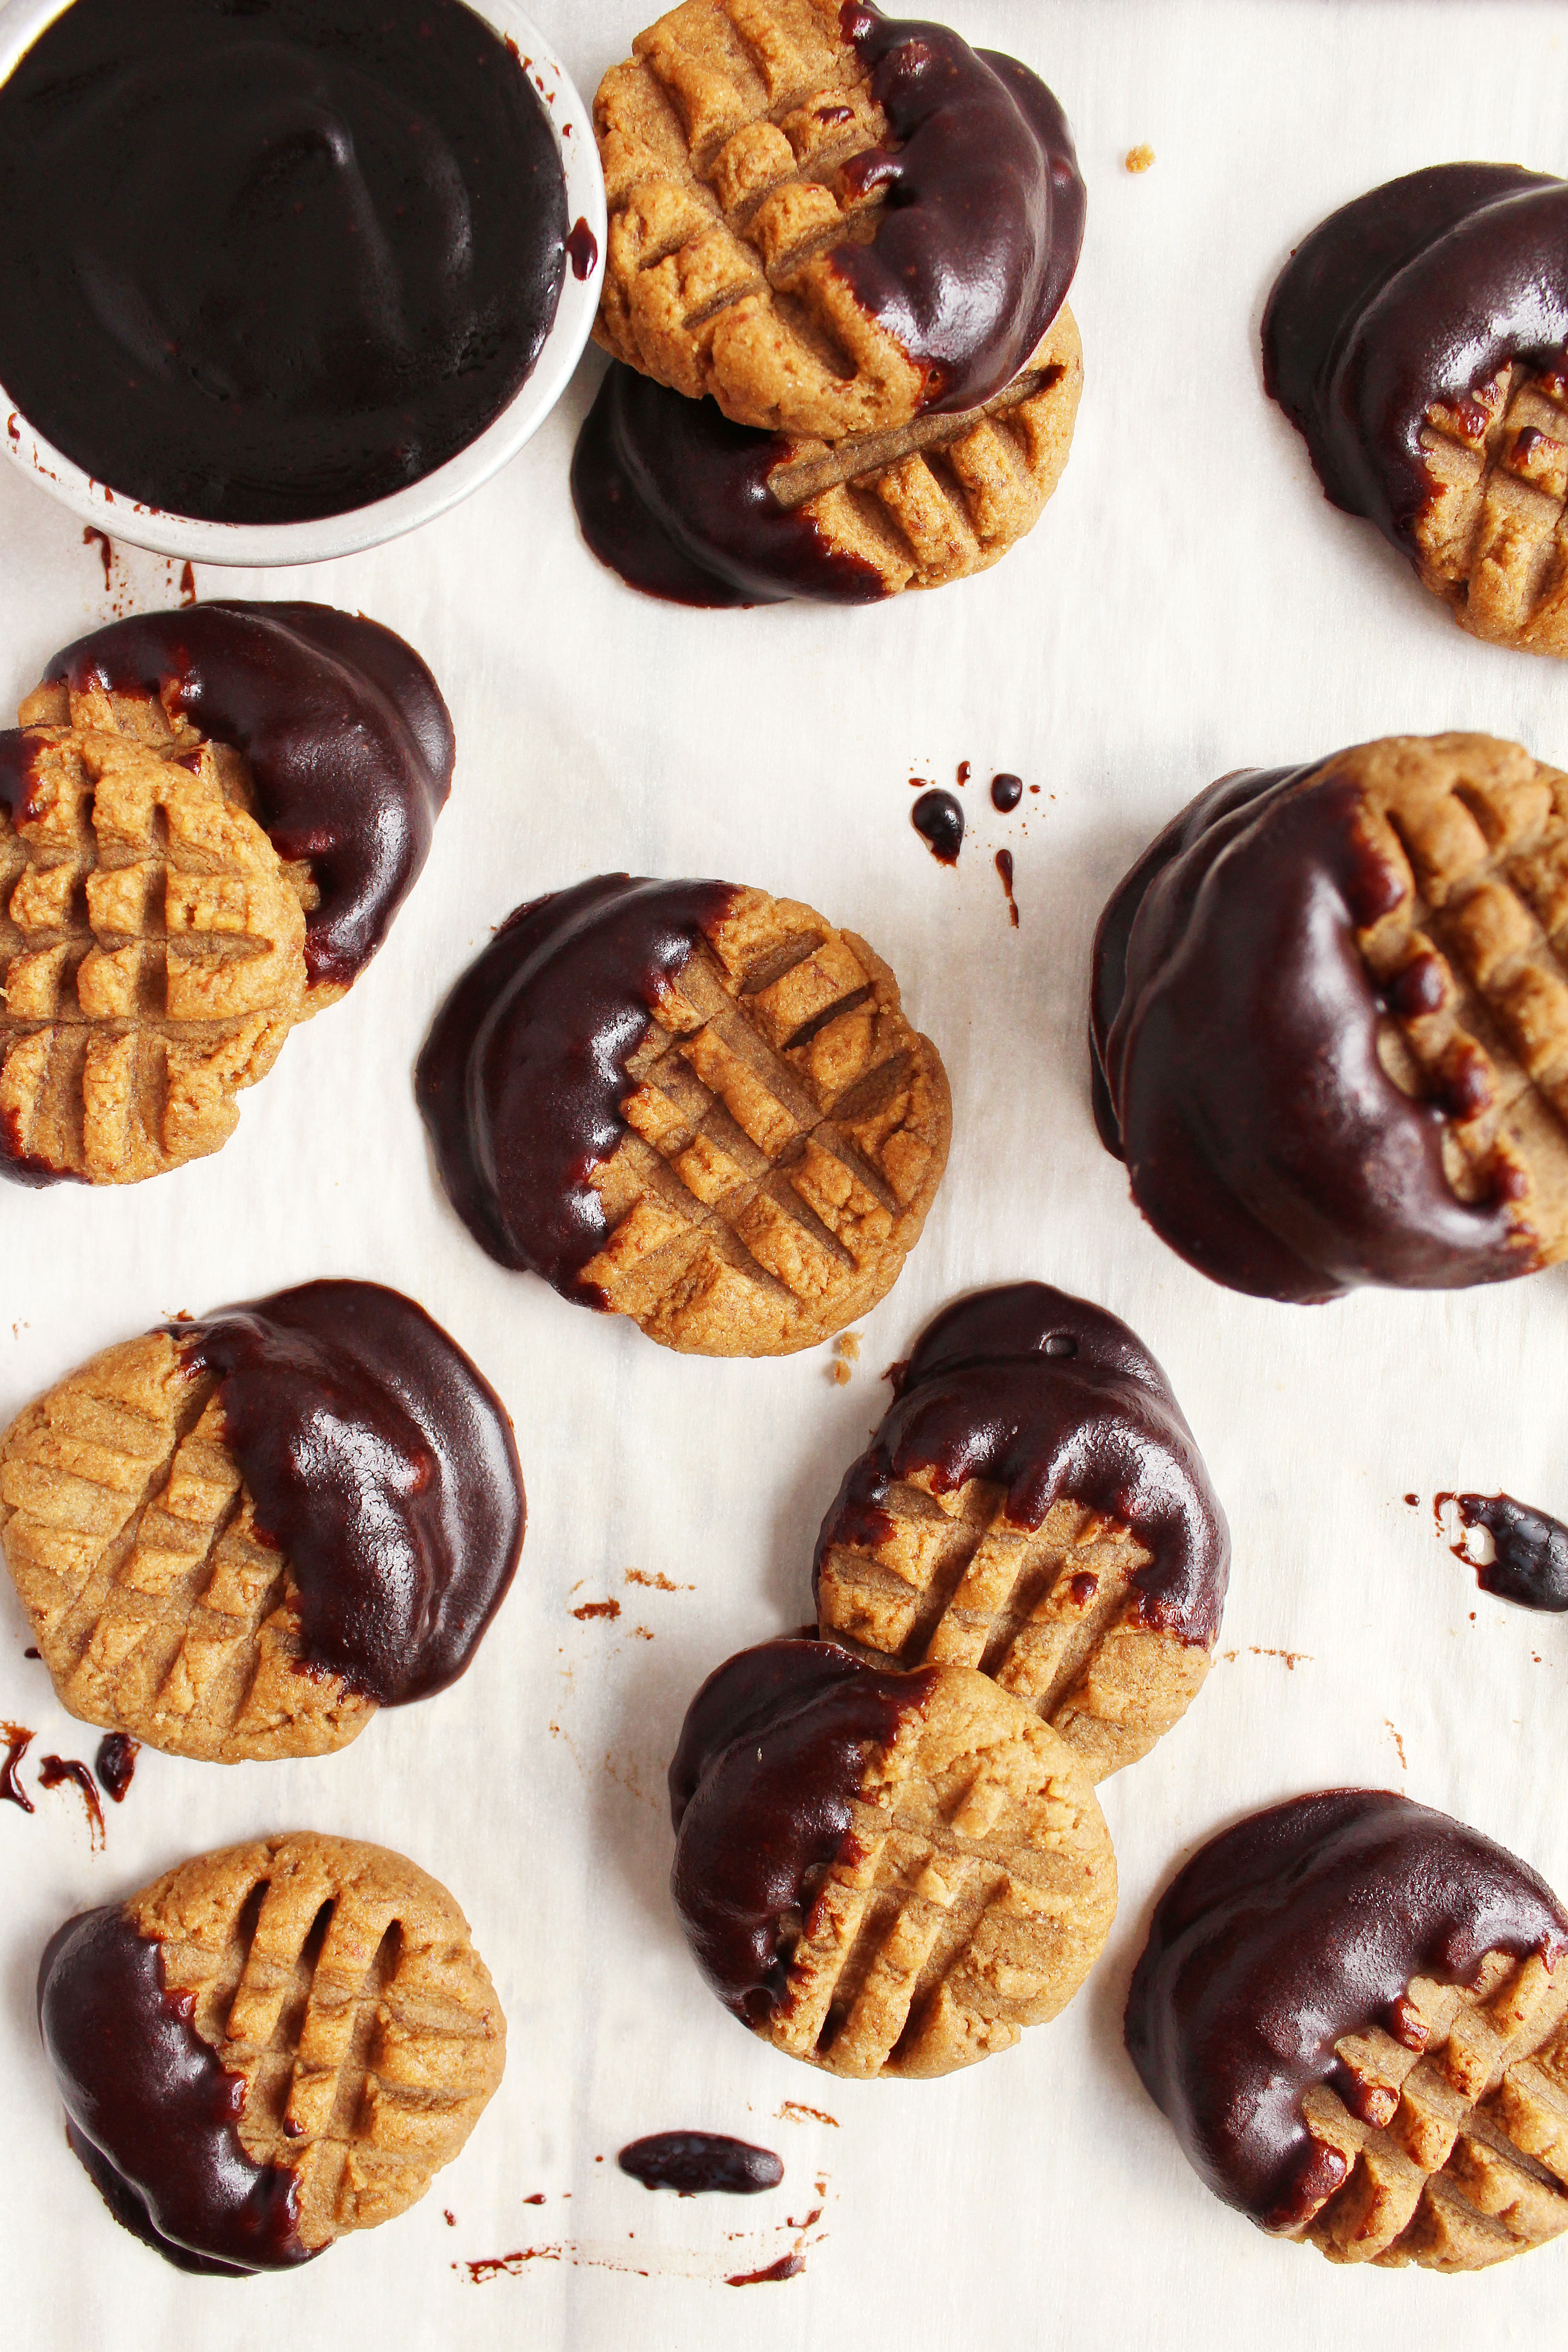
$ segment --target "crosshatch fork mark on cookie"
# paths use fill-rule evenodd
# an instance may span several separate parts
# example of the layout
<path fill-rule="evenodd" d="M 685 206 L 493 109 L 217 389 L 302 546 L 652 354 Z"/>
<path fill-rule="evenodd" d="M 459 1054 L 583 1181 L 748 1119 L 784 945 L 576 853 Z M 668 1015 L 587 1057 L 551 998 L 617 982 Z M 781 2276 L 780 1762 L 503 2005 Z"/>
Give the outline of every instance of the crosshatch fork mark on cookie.
<path fill-rule="evenodd" d="M 1436 403 L 1429 410 L 1420 443 L 1435 494 L 1415 525 L 1415 542 L 1426 583 L 1453 605 L 1466 628 L 1483 637 L 1557 655 L 1568 651 L 1568 366 L 1565 362 L 1541 371 L 1511 364 L 1460 404 Z"/>
<path fill-rule="evenodd" d="M 375 1710 L 331 1676 L 299 1673 L 300 1646 L 289 1565 L 256 1532 L 253 1505 L 223 1437 L 216 1379 L 185 1371 L 174 1339 L 157 1332 L 111 1349 L 19 1416 L 0 1460 L 0 1534 L 61 1699 L 75 1715 L 174 1751 L 212 1759 L 324 1752 L 351 1739 Z"/>
<path fill-rule="evenodd" d="M 1344 2166 L 1342 2183 L 1312 2215 L 1304 2232 L 1332 2260 L 1465 2271 L 1496 2263 L 1568 2230 L 1568 1968 L 1549 1970 L 1538 1956 L 1520 1963 L 1494 1951 L 1471 1989 L 1415 1979 L 1401 2006 L 1408 2039 L 1397 2039 L 1376 2026 L 1337 2043 L 1343 2098 L 1326 2084 L 1308 2091 L 1303 2108 L 1312 2137 Z"/>
<path fill-rule="evenodd" d="M 68 1174 L 97 1181 L 138 1180 L 220 1147 L 237 1121 L 233 1096 L 265 1075 L 305 1006 L 305 880 L 284 863 L 246 806 L 244 763 L 183 727 L 176 733 L 158 703 L 99 694 L 88 725 L 37 725 L 0 738 L 0 1153 L 41 1174 Z"/>
<path fill-rule="evenodd" d="M 431 2173 L 458 2151 L 500 2074 L 504 2038 L 493 1990 L 450 1897 L 410 1864 L 370 1848 L 304 1836 L 281 1838 L 184 1866 L 131 1905 L 134 1924 L 161 1941 L 165 1987 L 190 2000 L 195 2029 L 247 2087 L 238 2137 L 253 2161 L 290 2167 L 298 2182 L 300 2237 L 310 2247 L 395 2216 L 423 2193 Z"/>
<path fill-rule="evenodd" d="M 845 1318 L 888 1252 L 899 1246 L 899 1225 L 926 1177 L 936 1138 L 927 1052 L 878 987 L 874 961 L 845 935 L 795 932 L 752 965 L 740 989 L 703 942 L 655 1010 L 653 1028 L 626 1067 L 637 1087 L 621 1107 L 632 1134 L 595 1181 L 615 1231 L 604 1252 L 584 1270 L 620 1310 L 674 1328 L 692 1295 L 746 1286 L 775 1299 L 782 1315 Z"/>

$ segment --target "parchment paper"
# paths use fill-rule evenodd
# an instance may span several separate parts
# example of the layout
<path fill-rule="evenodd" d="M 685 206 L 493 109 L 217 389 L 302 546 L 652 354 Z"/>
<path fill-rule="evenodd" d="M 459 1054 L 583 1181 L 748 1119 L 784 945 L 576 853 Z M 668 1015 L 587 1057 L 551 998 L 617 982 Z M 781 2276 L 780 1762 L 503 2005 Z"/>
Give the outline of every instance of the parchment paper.
<path fill-rule="evenodd" d="M 1497 2344 L 1556 2341 L 1568 2272 L 1561 2245 L 1472 2281 L 1345 2270 L 1266 2238 L 1207 2195 L 1135 2079 L 1120 2041 L 1125 1987 L 1156 1890 L 1214 1829 L 1266 1801 L 1344 1781 L 1401 1788 L 1495 1834 L 1568 1892 L 1564 1626 L 1486 1598 L 1432 1532 L 1432 1493 L 1471 1485 L 1568 1510 L 1560 1406 L 1568 1273 L 1447 1297 L 1368 1294 L 1318 1310 L 1245 1301 L 1192 1274 L 1143 1227 L 1090 1125 L 1083 1034 L 1089 938 L 1107 890 L 1163 819 L 1226 768 L 1295 761 L 1395 730 L 1489 729 L 1568 761 L 1564 670 L 1466 640 L 1369 530 L 1331 511 L 1258 377 L 1261 302 L 1289 247 L 1332 206 L 1399 171 L 1468 155 L 1568 168 L 1568 19 L 1560 8 L 1459 0 L 951 0 L 968 37 L 1019 53 L 1052 82 L 1073 121 L 1090 191 L 1089 240 L 1073 296 L 1088 383 L 1066 480 L 1031 541 L 978 582 L 851 614 L 801 606 L 710 617 L 638 601 L 577 542 L 565 483 L 573 436 L 603 363 L 594 355 L 544 432 L 484 493 L 412 540 L 307 574 L 197 574 L 202 593 L 309 595 L 362 608 L 407 635 L 442 680 L 459 730 L 459 773 L 424 878 L 352 999 L 293 1036 L 221 1156 L 124 1193 L 0 1189 L 0 1423 L 80 1360 L 161 1318 L 326 1274 L 384 1279 L 420 1298 L 486 1368 L 515 1416 L 531 1513 L 518 1582 L 466 1681 L 436 1701 L 382 1716 L 338 1758 L 226 1770 L 147 1754 L 98 1854 L 69 1789 L 0 1810 L 0 2095 L 6 2118 L 0 2291 L 5 2341 L 32 2352 L 261 2347 L 843 2345 L 1305 2347 L 1340 2337 L 1415 2348 L 1439 2329 Z M 669 1912 L 663 1771 L 689 1693 L 729 1651 L 803 1620 L 817 1519 L 887 1399 L 879 1375 L 956 1291 L 1027 1274 L 1086 1293 L 1130 1319 L 1168 1369 L 1231 1517 L 1236 1560 L 1218 1664 L 1184 1724 L 1102 1792 L 1121 1864 L 1121 1912 L 1104 1958 L 1064 2019 L 969 2074 L 932 2084 L 842 2084 L 753 2043 L 699 1981 Z M 948 1062 L 956 1108 L 953 1158 L 924 1239 L 840 1390 L 826 1352 L 756 1364 L 684 1360 L 489 1264 L 436 1190 L 410 1089 L 410 1066 L 441 993 L 506 912 L 527 897 L 615 867 L 723 876 L 803 898 L 873 940 Z M 410 2217 L 342 2243 L 303 2273 L 242 2284 L 184 2279 L 114 2227 L 68 2149 L 32 2016 L 37 1952 L 58 1921 L 209 1846 L 292 1825 L 388 1842 L 438 1874 L 466 1907 L 510 2019 L 508 2076 L 462 2157 Z M 55 648 L 114 613 L 174 602 L 177 567 L 118 548 L 109 586 L 78 522 L 9 468 L 0 472 L 0 705 L 11 706 Z M 784 2187 L 752 2201 L 653 2198 L 614 2168 L 628 2137 L 673 2126 L 731 2130 L 779 2149 Z M 36 1729 L 35 1750 L 91 1757 L 93 1736 L 57 1708 L 8 1585 L 0 1591 L 0 1713 Z M 534 0 L 582 89 L 628 50 L 637 0 Z M 948 783 L 967 759 L 970 833 L 956 876 L 935 865 L 908 824 L 911 775 Z M 799 2246 L 804 2274 L 736 2294 L 722 2282 Z M 997 768 L 1040 788 L 1005 819 L 984 794 Z M 1011 930 L 992 852 L 1015 853 L 1022 928 Z M 466 2265 L 537 2248 L 508 2275 Z"/>

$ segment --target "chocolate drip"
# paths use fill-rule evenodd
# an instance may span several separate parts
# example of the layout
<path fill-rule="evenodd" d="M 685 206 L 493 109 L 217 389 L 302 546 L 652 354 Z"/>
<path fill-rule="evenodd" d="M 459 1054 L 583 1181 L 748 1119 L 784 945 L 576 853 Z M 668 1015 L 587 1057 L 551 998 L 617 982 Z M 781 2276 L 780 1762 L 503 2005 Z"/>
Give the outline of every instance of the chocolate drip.
<path fill-rule="evenodd" d="M 106 1794 L 117 1804 L 122 1803 L 132 1784 L 141 1745 L 123 1732 L 107 1734 L 98 1748 L 96 1758 L 97 1776 Z"/>
<path fill-rule="evenodd" d="M 702 2132 L 676 2130 L 646 2137 L 620 2149 L 616 2160 L 619 2168 L 648 2189 L 671 2189 L 683 2197 L 712 2192 L 750 2196 L 777 2187 L 784 2178 L 784 2164 L 775 2153 L 732 2137 Z"/>
<path fill-rule="evenodd" d="M 1297 2228 L 1345 2177 L 1345 2158 L 1312 2137 L 1301 2109 L 1309 2087 L 1328 2083 L 1353 2104 L 1357 2090 L 1334 2045 L 1377 2025 L 1415 2048 L 1403 2000 L 1414 1977 L 1469 1986 L 1490 1951 L 1556 1961 L 1568 1947 L 1568 1918 L 1539 1876 L 1477 1832 L 1388 1791 L 1339 1790 L 1299 1798 L 1247 1818 L 1205 1844 L 1163 1893 L 1132 1980 L 1126 2014 L 1126 2044 L 1147 2090 L 1173 2124 L 1188 2158 L 1215 2194 L 1271 2231 Z"/>
<path fill-rule="evenodd" d="M 995 851 L 994 865 L 1005 891 L 1012 928 L 1018 929 L 1021 921 L 1015 894 L 1015 863 L 1012 852 L 1005 847 Z"/>
<path fill-rule="evenodd" d="M 1265 386 L 1305 438 L 1316 471 L 1331 503 L 1369 520 L 1402 551 L 1412 551 L 1415 527 L 1435 489 L 1419 441 L 1429 405 L 1463 403 L 1510 362 L 1560 363 L 1568 336 L 1568 183 L 1503 164 L 1458 163 L 1428 168 L 1381 186 L 1342 208 L 1311 233 L 1280 273 L 1262 322 Z"/>
<path fill-rule="evenodd" d="M 1532 1270 L 1503 1199 L 1465 1204 L 1449 1187 L 1441 1159 L 1442 1106 L 1408 1097 L 1384 1071 L 1376 1048 L 1383 1007 L 1354 937 L 1398 902 L 1400 879 L 1357 831 L 1358 793 L 1327 764 L 1314 769 L 1240 772 L 1215 783 L 1169 824 L 1111 896 L 1096 933 L 1090 1024 L 1097 1123 L 1108 1149 L 1126 1160 L 1133 1199 L 1159 1234 L 1199 1270 L 1239 1291 L 1296 1302 L 1321 1301 L 1365 1281 L 1430 1289 L 1493 1281 Z"/>
<path fill-rule="evenodd" d="M 200 2273 L 233 2275 L 291 2266 L 311 2258 L 298 2234 L 297 2189 L 291 2170 L 250 2160 L 235 2128 L 246 2099 L 243 2079 L 228 2072 L 195 2030 L 192 1998 L 165 1990 L 161 1944 L 142 1937 L 118 1905 L 79 1915 L 58 1930 L 42 1955 L 37 1981 L 37 2009 L 44 2045 L 69 2119 L 67 2137 L 118 2221 L 175 2266 Z"/>
<path fill-rule="evenodd" d="M 19 1781 L 17 1769 L 35 1735 L 31 1729 L 10 1722 L 0 1721 L 0 1737 L 5 1741 L 5 1752 L 0 1765 L 0 1801 L 13 1803 L 25 1812 L 32 1813 L 37 1810 Z"/>
<path fill-rule="evenodd" d="M 565 264 L 565 184 L 548 116 L 521 62 L 461 0 L 424 0 L 415 9 L 363 0 L 136 0 L 134 43 L 127 44 L 124 0 L 76 0 L 44 31 L 0 90 L 0 377 L 13 404 L 70 459 L 123 496 L 177 513 L 231 522 L 287 523 L 359 509 L 432 473 L 493 423 L 531 373 L 555 316 Z"/>
<path fill-rule="evenodd" d="M 105 1822 L 99 1790 L 89 1768 L 80 1759 L 50 1754 L 39 1759 L 38 1782 L 41 1787 L 51 1790 L 64 1785 L 74 1786 L 82 1797 L 89 1832 L 89 1845 L 93 1851 L 102 1850 L 105 1841 Z"/>
<path fill-rule="evenodd" d="M 378 1285 L 332 1280 L 279 1294 L 172 1329 L 187 1370 L 216 1375 L 226 1437 L 254 1503 L 258 1533 L 287 1558 L 297 1584 L 302 1663 L 383 1706 L 403 1705 L 447 1686 L 465 1671 L 510 1584 L 523 1540 L 525 1502 L 510 1423 L 494 1392 L 458 1347 L 413 1301 Z"/>
<path fill-rule="evenodd" d="M 974 50 L 943 26 L 883 17 L 876 8 L 845 0 L 839 22 L 868 74 L 871 99 L 886 111 L 889 145 L 850 159 L 838 174 L 847 194 L 883 195 L 873 239 L 841 243 L 828 256 L 828 267 L 916 364 L 924 381 L 921 407 L 950 412 L 982 404 L 1013 379 L 1058 312 L 1074 276 L 1082 243 L 1087 200 L 1070 131 L 1056 97 L 1020 62 L 997 52 Z"/>
<path fill-rule="evenodd" d="M 703 932 L 721 921 L 737 896 L 731 885 L 699 881 L 666 882 L 610 874 L 519 908 L 449 994 L 420 1054 L 415 1088 L 447 1196 L 476 1240 L 504 1266 L 535 1272 L 578 1303 L 604 1307 L 608 1301 L 582 1274 L 608 1237 L 609 1223 L 590 1179 L 629 1133 L 619 1107 L 632 1087 L 626 1066 L 647 1035 L 659 995 L 687 965 Z"/>
<path fill-rule="evenodd" d="M 1457 1494 L 1438 1500 L 1452 1499 L 1466 1528 L 1485 1528 L 1494 1538 L 1495 1556 L 1489 1563 L 1472 1561 L 1481 1589 L 1528 1609 L 1555 1612 L 1568 1611 L 1568 1528 L 1561 1521 L 1507 1495 Z M 1463 1543 L 1452 1547 L 1460 1558 L 1470 1559 Z"/>
<path fill-rule="evenodd" d="M 593 554 L 633 588 L 669 602 L 711 609 L 765 604 L 795 597 L 850 604 L 876 601 L 885 593 L 879 573 L 859 559 L 830 549 L 810 515 L 783 504 L 769 488 L 771 475 L 790 457 L 794 443 L 730 422 L 712 401 L 690 399 L 618 362 L 611 363 L 578 436 L 571 474 L 574 503 L 585 542 Z"/>
<path fill-rule="evenodd" d="M 450 719 L 429 669 L 402 639 L 373 621 L 319 604 L 218 603 L 124 619 L 79 640 L 57 656 L 47 675 L 80 691 L 92 683 L 120 695 L 155 697 L 208 737 L 239 750 L 250 763 L 260 821 L 282 858 L 308 860 L 321 898 L 307 922 L 306 961 L 310 982 L 349 984 L 377 950 L 426 858 L 437 818 L 448 795 L 456 751 Z"/>
<path fill-rule="evenodd" d="M 910 822 L 938 862 L 955 867 L 965 831 L 964 809 L 952 793 L 940 787 L 923 792 L 910 808 Z"/>
<path fill-rule="evenodd" d="M 885 1503 L 890 1484 L 921 1474 L 940 1493 L 952 1493 L 976 1476 L 1005 1486 L 1007 1522 L 1017 1528 L 1038 1529 L 1054 1503 L 1066 1497 L 1128 1528 L 1152 1558 L 1131 1579 L 1139 1622 L 1190 1643 L 1208 1647 L 1217 1634 L 1228 1578 L 1229 1531 L 1194 1442 L 1162 1370 L 1128 1327 L 1102 1309 L 1039 1283 L 1025 1283 L 976 1293 L 947 1308 L 926 1328 L 909 1360 L 895 1370 L 895 1400 L 868 1449 L 849 1470 L 819 1532 L 814 1563 L 814 1589 L 834 1545 L 875 1545 L 894 1531 Z"/>
<path fill-rule="evenodd" d="M 670 1889 L 693 1954 L 721 2000 L 743 2022 L 763 2023 L 784 1999 L 796 1919 L 809 1935 L 817 1891 L 850 1837 L 851 1802 L 858 1791 L 868 1750 L 890 1743 L 906 1711 L 924 1706 L 930 1675 L 876 1670 L 827 1643 L 784 1637 L 730 1658 L 705 1682 L 690 1705 L 668 1775 L 672 1820 L 678 1834 Z"/>

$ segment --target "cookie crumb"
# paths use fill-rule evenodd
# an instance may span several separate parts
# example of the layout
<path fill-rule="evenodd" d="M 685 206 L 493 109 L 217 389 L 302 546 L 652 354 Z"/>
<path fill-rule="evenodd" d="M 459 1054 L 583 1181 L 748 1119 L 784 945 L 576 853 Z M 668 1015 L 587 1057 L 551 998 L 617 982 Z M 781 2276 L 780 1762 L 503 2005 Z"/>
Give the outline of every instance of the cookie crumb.
<path fill-rule="evenodd" d="M 1401 1771 L 1408 1770 L 1405 1752 L 1401 1736 L 1389 1718 L 1384 1718 L 1385 1727 L 1389 1730 L 1397 1749 Z"/>
<path fill-rule="evenodd" d="M 861 1334 L 858 1331 L 851 1330 L 840 1333 L 836 1343 L 838 1355 L 848 1362 L 853 1363 L 858 1360 L 861 1344 Z"/>
<path fill-rule="evenodd" d="M 1152 165 L 1155 160 L 1154 151 L 1151 145 L 1142 142 L 1130 149 L 1125 158 L 1125 168 L 1130 173 L 1138 174 L 1144 173 Z"/>
<path fill-rule="evenodd" d="M 830 1369 L 834 1383 L 840 1386 L 847 1385 L 851 1379 L 850 1368 L 844 1360 L 835 1360 Z"/>
<path fill-rule="evenodd" d="M 616 1620 L 621 1614 L 619 1602 L 612 1597 L 604 1601 L 588 1602 L 581 1605 L 569 1612 L 574 1619 L 583 1622 L 597 1619 Z"/>

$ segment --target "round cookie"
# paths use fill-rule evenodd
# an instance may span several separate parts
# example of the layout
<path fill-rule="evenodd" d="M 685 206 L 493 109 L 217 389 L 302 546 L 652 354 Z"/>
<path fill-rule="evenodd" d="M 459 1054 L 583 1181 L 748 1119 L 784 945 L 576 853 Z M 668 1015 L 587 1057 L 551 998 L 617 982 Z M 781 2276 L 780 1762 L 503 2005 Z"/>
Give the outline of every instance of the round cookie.
<path fill-rule="evenodd" d="M 1106 1146 L 1126 1161 L 1133 1198 L 1158 1234 L 1198 1269 L 1238 1290 L 1285 1300 L 1321 1301 L 1360 1283 L 1448 1288 L 1523 1275 L 1568 1253 L 1568 1092 L 1558 1072 L 1568 1044 L 1568 977 L 1557 942 L 1568 913 L 1568 779 L 1512 743 L 1458 734 L 1374 741 L 1300 770 L 1237 772 L 1212 787 L 1169 825 L 1113 893 L 1097 931 L 1090 1023 L 1097 1115 Z"/>
<path fill-rule="evenodd" d="M 867 1451 L 848 1471 L 817 1537 L 813 1582 L 821 1633 L 882 1664 L 959 1664 L 977 1668 L 1038 1711 L 1097 1780 L 1142 1756 L 1181 1717 L 1203 1683 L 1219 1626 L 1229 1568 L 1229 1531 L 1194 1440 L 1161 1369 L 1126 1326 L 1101 1309 L 1036 1282 L 976 1293 L 939 1314 L 894 1375 L 895 1400 Z"/>
<path fill-rule="evenodd" d="M 66 648 L 20 709 L 21 730 L 0 734 L 0 1176 L 134 1182 L 221 1148 L 238 1120 L 234 1096 L 267 1074 L 293 1024 L 341 997 L 379 945 L 422 866 L 450 784 L 454 751 L 449 718 L 429 671 L 404 642 L 372 621 L 313 604 L 215 604 L 124 619 Z"/>
<path fill-rule="evenodd" d="M 117 2220 L 179 2268 L 217 2275 L 289 2267 L 314 2257 L 348 2231 L 371 2227 L 406 2210 L 462 2147 L 504 2071 L 506 2020 L 458 1906 L 439 1884 L 403 1857 L 374 1845 L 297 1832 L 187 1861 L 129 1900 L 68 1920 L 45 1950 L 37 1985 L 40 2031 L 68 2117 L 67 2137 Z"/>
<path fill-rule="evenodd" d="M 816 1345 L 863 1315 L 890 1288 L 921 1231 L 944 1168 L 952 1128 L 948 1083 L 935 1047 L 905 1019 L 894 975 L 867 944 L 803 905 L 722 883 L 648 881 L 611 874 L 518 908 L 448 996 L 419 1058 L 415 1087 L 447 1195 L 475 1237 L 502 1265 L 538 1273 L 573 1301 L 631 1316 L 649 1337 L 679 1350 L 716 1355 L 773 1355 Z"/>
<path fill-rule="evenodd" d="M 589 550 L 631 586 L 680 604 L 714 607 L 763 604 L 796 597 L 854 604 L 963 579 L 999 562 L 1037 523 L 1067 463 L 1082 383 L 1081 341 L 1066 305 L 1018 376 L 984 407 L 956 415 L 932 413 L 891 430 L 836 442 L 763 434 L 730 423 L 710 401 L 692 401 L 616 362 L 609 369 L 578 436 L 572 474 L 574 506 Z"/>
<path fill-rule="evenodd" d="M 710 1984 L 731 2012 L 783 2053 L 849 2077 L 942 2075 L 1012 2045 L 1026 2026 L 1048 2021 L 1071 2000 L 1105 1943 L 1117 1900 L 1114 1853 L 1092 1787 L 1073 1751 L 1019 1700 L 963 1665 L 879 1671 L 829 1643 L 784 1638 L 736 1655 L 710 1675 L 690 1705 L 668 1778 L 677 1845 L 670 1885 L 682 1927 Z"/>
<path fill-rule="evenodd" d="M 690 398 L 709 394 L 736 424 L 831 441 L 895 428 L 924 411 L 981 407 L 1014 380 L 1056 317 L 1070 286 L 1082 242 L 1085 198 L 1070 132 L 1053 94 L 1016 59 L 973 49 L 947 27 L 883 17 L 876 8 L 828 0 L 687 0 L 635 39 L 633 58 L 605 76 L 594 108 L 610 216 L 598 338 L 622 361 Z"/>
<path fill-rule="evenodd" d="M 324 1281 L 153 1333 L 108 1350 L 25 1411 L 0 1440 L 0 1544 L 60 1701 L 77 1717 L 172 1753 L 225 1762 L 322 1753 L 347 1745 L 382 1705 L 404 1705 L 444 1687 L 463 1673 L 510 1584 L 524 1534 L 524 1494 L 510 1422 L 495 1393 L 458 1346 L 411 1299 L 369 1283 Z"/>
<path fill-rule="evenodd" d="M 1568 1916 L 1535 1874 L 1477 1832 L 1388 1791 L 1345 1790 L 1299 1798 L 1247 1818 L 1204 1845 L 1162 1895 L 1129 1994 L 1125 2038 L 1136 2069 L 1207 2187 L 1265 2229 L 1317 2244 L 1331 2260 L 1466 2271 L 1489 2266 L 1568 2228 Z"/>
<path fill-rule="evenodd" d="M 1303 436 L 1324 491 L 1338 508 L 1370 520 L 1472 635 L 1528 650 L 1568 655 L 1568 572 L 1563 524 L 1568 498 L 1568 182 L 1508 165 L 1469 163 L 1430 167 L 1388 184 L 1342 207 L 1305 238 L 1276 281 L 1262 322 L 1265 387 Z"/>

